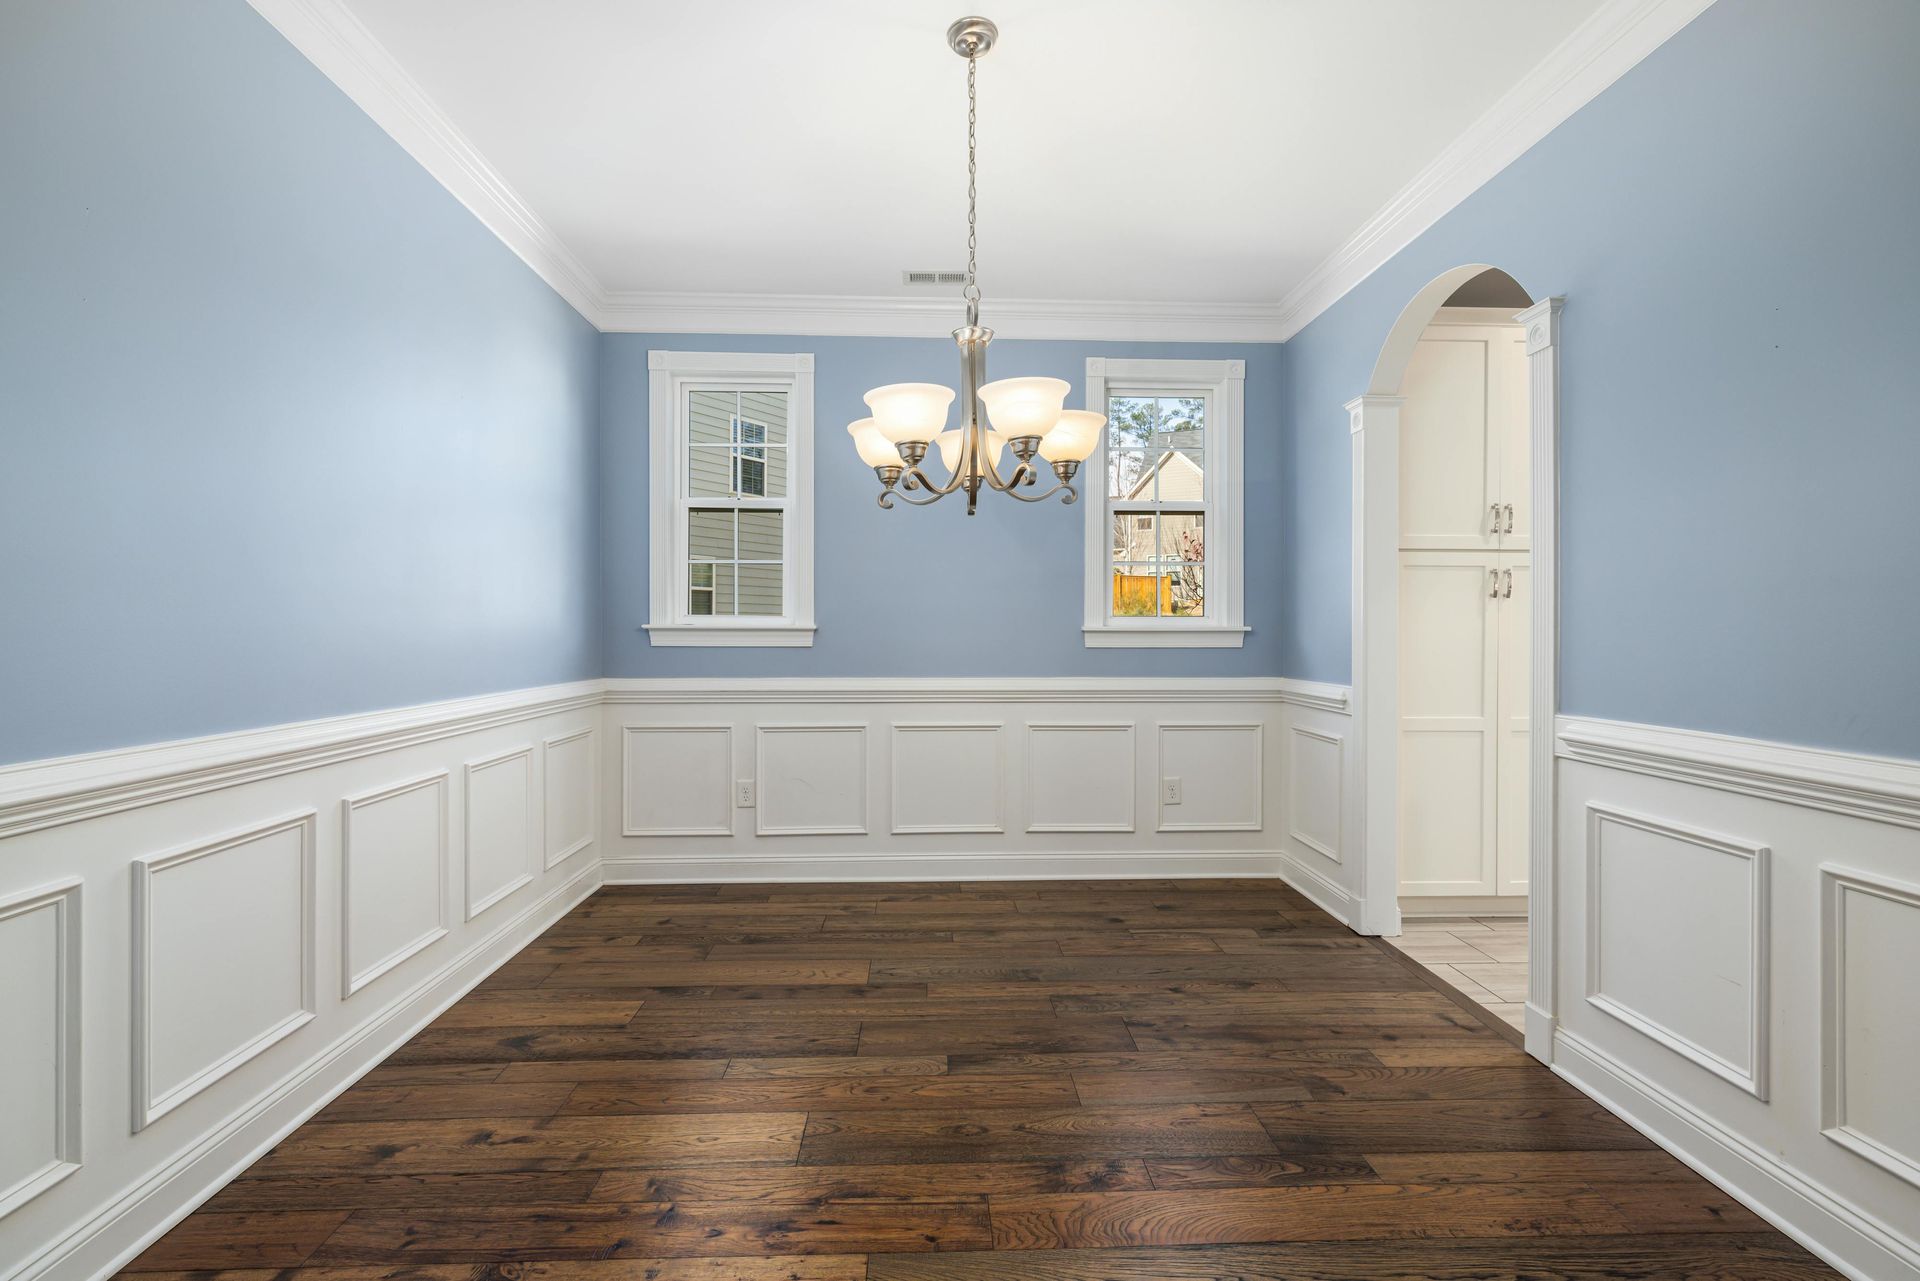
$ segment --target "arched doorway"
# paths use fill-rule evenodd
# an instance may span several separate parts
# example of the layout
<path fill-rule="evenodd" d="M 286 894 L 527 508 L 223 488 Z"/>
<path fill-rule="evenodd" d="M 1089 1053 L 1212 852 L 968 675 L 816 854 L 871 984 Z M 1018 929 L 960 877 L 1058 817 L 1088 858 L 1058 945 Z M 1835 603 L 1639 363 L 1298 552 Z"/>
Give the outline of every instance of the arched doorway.
<path fill-rule="evenodd" d="M 1399 934 L 1400 555 L 1401 389 L 1417 346 L 1441 309 L 1463 286 L 1498 269 L 1489 263 L 1464 264 L 1434 278 L 1406 305 L 1387 334 L 1365 392 L 1348 404 L 1353 464 L 1353 702 L 1361 781 L 1361 928 L 1365 933 Z M 1537 1057 L 1550 1060 L 1553 1019 L 1553 713 L 1557 704 L 1557 480 L 1559 319 L 1562 299 L 1549 298 L 1516 313 L 1525 333 L 1532 526 L 1531 680 L 1528 779 L 1528 994 L 1525 1013 L 1527 1047 Z"/>

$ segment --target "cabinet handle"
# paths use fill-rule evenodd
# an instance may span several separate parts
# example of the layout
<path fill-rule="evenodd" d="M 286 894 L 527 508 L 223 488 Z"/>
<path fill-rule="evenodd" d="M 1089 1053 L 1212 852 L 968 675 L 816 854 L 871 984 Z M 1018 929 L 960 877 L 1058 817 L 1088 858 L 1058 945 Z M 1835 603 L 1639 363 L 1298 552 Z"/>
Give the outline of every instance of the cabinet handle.
<path fill-rule="evenodd" d="M 1500 571 L 1496 569 L 1490 569 L 1490 586 L 1489 599 L 1496 599 L 1500 598 Z"/>
<path fill-rule="evenodd" d="M 1501 532 L 1501 504 L 1496 502 L 1491 505 L 1491 512 L 1489 534 L 1498 536 Z"/>
<path fill-rule="evenodd" d="M 1504 599 L 1510 599 L 1512 595 L 1513 585 L 1513 574 L 1511 569 L 1503 570 L 1504 578 L 1504 590 L 1502 594 Z"/>
<path fill-rule="evenodd" d="M 1514 508 L 1513 504 L 1509 503 L 1505 505 L 1505 522 L 1504 533 L 1509 534 L 1514 533 Z"/>

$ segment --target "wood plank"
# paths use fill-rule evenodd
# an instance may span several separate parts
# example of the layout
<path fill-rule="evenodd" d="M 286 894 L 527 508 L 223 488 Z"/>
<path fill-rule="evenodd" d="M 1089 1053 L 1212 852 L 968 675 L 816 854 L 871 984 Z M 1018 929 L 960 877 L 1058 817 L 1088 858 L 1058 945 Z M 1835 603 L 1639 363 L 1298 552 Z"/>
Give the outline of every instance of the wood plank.
<path fill-rule="evenodd" d="M 1251 1105 L 1281 1152 L 1449 1151 L 1494 1150 L 1646 1149 L 1653 1144 L 1596 1103 L 1583 1099 L 1575 1101 L 1410 1101 L 1392 1100 L 1259 1104 Z"/>
<path fill-rule="evenodd" d="M 906 1108 L 925 1106 L 1002 1108 L 1073 1105 L 1078 1099 L 1072 1076 L 936 1076 L 887 1074 L 861 1077 L 819 1076 L 806 1078 L 730 1079 L 714 1082 L 671 1083 L 644 1081 L 633 1084 L 597 1082 L 578 1085 L 561 1109 L 562 1115 L 618 1115 L 675 1112 L 781 1111 L 813 1109 Z"/>
<path fill-rule="evenodd" d="M 727 1063 L 725 1075 L 730 1079 L 791 1078 L 865 1076 L 925 1076 L 946 1074 L 948 1061 L 945 1055 L 899 1056 L 866 1055 L 853 1057 L 812 1057 L 764 1059 L 736 1058 Z M 997 1075 L 1049 1075 L 1016 1071 Z"/>
<path fill-rule="evenodd" d="M 1378 1042 L 1369 1046 L 1371 1053 L 1384 1066 L 1399 1068 L 1465 1066 L 1523 1066 L 1538 1070 L 1540 1065 L 1521 1049 L 1503 1040 L 1472 1040 L 1453 1038 L 1445 1041 L 1423 1040 L 1400 1040 L 1392 1043 Z"/>
<path fill-rule="evenodd" d="M 1031 1162 L 819 1166 L 725 1167 L 655 1171 L 612 1170 L 602 1175 L 590 1199 L 606 1201 L 684 1201 L 789 1203 L 819 1205 L 853 1201 L 952 1201 L 1018 1194 L 1135 1190 L 1152 1188 L 1142 1161 L 1112 1158 Z"/>
<path fill-rule="evenodd" d="M 1301 1071 L 1302 1078 L 1315 1099 L 1400 1099 L 1404 1100 L 1529 1099 L 1576 1100 L 1586 1097 L 1558 1078 L 1533 1066 L 1491 1067 L 1458 1066 L 1401 1068 L 1328 1065 Z"/>
<path fill-rule="evenodd" d="M 317 1122 L 387 1119 L 414 1120 L 471 1117 L 527 1118 L 552 1116 L 561 1110 L 572 1089 L 570 1082 L 531 1084 L 486 1084 L 470 1085 L 440 1084 L 388 1087 L 357 1085 L 341 1095 L 312 1119 Z"/>
<path fill-rule="evenodd" d="M 952 1021 L 992 1019 L 1054 1020 L 1053 1005 L 1043 998 L 991 1000 L 902 996 L 896 999 L 857 998 L 780 1001 L 710 999 L 697 1002 L 648 1004 L 630 1020 L 636 1026 L 666 1023 L 673 1020 L 739 1021 L 809 1019 L 934 1019 Z"/>
<path fill-rule="evenodd" d="M 444 1264 L 421 1263 L 308 1265 L 297 1269 L 255 1269 L 141 1273 L 142 1281 L 865 1281 L 867 1255 L 767 1255 L 751 1256 L 527 1260 L 505 1265 Z"/>
<path fill-rule="evenodd" d="M 1738 1281 L 1835 1281 L 1836 1274 L 1776 1232 L 1764 1236 L 1668 1239 L 1641 1237 L 1545 1237 L 1521 1239 L 1425 1239 L 1162 1248 L 960 1253 L 940 1255 L 873 1255 L 868 1262 L 868 1281 L 1152 1281 L 1443 1281 Z"/>
<path fill-rule="evenodd" d="M 1168 1104 L 1099 1108 L 884 1112 L 810 1112 L 799 1158 L 802 1164 L 902 1163 L 952 1161 L 1002 1161 L 1046 1157 L 1077 1158 L 1272 1153 L 1277 1150 L 1246 1104 Z"/>
<path fill-rule="evenodd" d="M 1619 1211 L 1593 1191 L 1563 1185 L 1523 1184 L 1394 1185 L 1373 1183 L 1292 1187 L 1214 1188 L 1188 1191 L 1092 1193 L 1000 1198 L 993 1201 L 993 1237 L 996 1250 L 1021 1250 L 1406 1237 L 1621 1233 L 1627 1227 Z"/>
<path fill-rule="evenodd" d="M 1008 961 L 992 958 L 873 963 L 872 981 L 950 982 L 1157 981 L 1280 979 L 1314 975 L 1316 967 L 1328 981 L 1377 983 L 1373 990 L 1402 990 L 1421 986 L 1419 981 L 1385 958 L 1369 959 L 1363 957 L 1320 959 L 1312 969 L 1296 959 L 1285 955 L 1223 956 L 1190 957 L 1063 957 L 1057 960 Z"/>
<path fill-rule="evenodd" d="M 1116 1017 L 1062 1018 L 1047 1017 L 1042 1019 L 908 1020 L 876 1020 L 864 1022 L 860 1034 L 860 1054 L 897 1055 L 988 1053 L 1015 1051 L 1038 1053 L 1061 1053 L 1134 1050 L 1135 1044 L 1124 1021 Z"/>
<path fill-rule="evenodd" d="M 992 1239 L 986 1206 L 977 1202 L 919 1202 L 907 1204 L 843 1202 L 821 1212 L 790 1205 L 694 1203 L 534 1207 L 498 1206 L 472 1210 L 355 1212 L 313 1256 L 316 1262 L 402 1261 L 487 1263 L 591 1256 L 603 1258 L 822 1253 L 840 1255 L 879 1250 L 898 1252 L 988 1248 Z"/>
<path fill-rule="evenodd" d="M 1170 1014 L 1209 1017 L 1322 1019 L 1458 1012 L 1459 1007 L 1445 995 L 1429 990 L 1348 992 L 1253 991 L 1220 993 L 1176 990 L 1146 993 L 1058 996 L 1050 997 L 1053 1010 L 1060 1015 L 1117 1013 L 1132 1017 Z"/>
<path fill-rule="evenodd" d="M 250 1172 L 226 1186 L 205 1204 L 204 1211 L 351 1209 L 413 1206 L 436 1207 L 514 1203 L 566 1203 L 587 1201 L 602 1175 L 600 1171 L 437 1174 L 383 1174 L 360 1172 L 338 1175 L 308 1172 L 297 1178 Z"/>
<path fill-rule="evenodd" d="M 1162 1101 L 1173 1098 L 1191 1102 L 1214 1101 L 1293 1101 L 1315 1097 L 1304 1078 L 1293 1070 L 1206 1070 L 1159 1072 L 1147 1071 L 1075 1073 L 1071 1079 L 1081 1100 L 1088 1105 Z M 964 1080 L 973 1078 L 962 1076 L 953 1079 Z"/>
<path fill-rule="evenodd" d="M 565 988 L 736 984 L 866 984 L 870 965 L 863 961 L 814 961 L 783 959 L 716 961 L 661 961 L 646 959 L 630 963 L 583 963 L 564 967 L 564 973 L 549 978 L 540 989 Z"/>
<path fill-rule="evenodd" d="M 861 1023 L 855 1020 L 784 1020 L 780 1021 L 689 1023 L 678 1022 L 617 1029 L 448 1029 L 423 1032 L 390 1056 L 389 1063 L 416 1063 L 589 1059 L 775 1057 L 797 1057 L 856 1053 Z"/>
<path fill-rule="evenodd" d="M 1022 1074 L 1202 1071 L 1311 1071 L 1327 1065 L 1378 1066 L 1372 1050 L 1355 1047 L 1315 1047 L 1273 1050 L 1229 1051 L 1094 1052 L 1061 1054 L 1016 1052 L 949 1055 L 946 1060 L 950 1074 L 1018 1075 Z"/>
<path fill-rule="evenodd" d="M 295 1210 L 198 1213 L 190 1216 L 126 1266 L 127 1273 L 179 1269 L 214 1269 L 250 1267 L 289 1268 L 300 1265 L 349 1218 L 348 1210 Z"/>
<path fill-rule="evenodd" d="M 543 1121 L 488 1124 L 473 1121 L 351 1122 L 303 1126 L 253 1167 L 262 1172 L 377 1170 L 383 1172 L 539 1171 L 789 1161 L 797 1155 L 806 1117 L 802 1112 L 602 1117 L 566 1117 Z"/>
<path fill-rule="evenodd" d="M 848 959 L 870 960 L 941 959 L 956 957 L 989 956 L 1016 960 L 1057 958 L 1063 954 L 1061 944 L 1048 941 L 989 944 L 942 941 L 859 940 L 842 941 L 838 935 L 795 937 L 775 942 L 714 945 L 709 952 L 710 959 L 766 960 L 798 957 L 811 960 Z"/>
<path fill-rule="evenodd" d="M 1154 1190 L 1173 1190 L 1232 1187 L 1264 1187 L 1381 1181 L 1370 1163 L 1362 1157 L 1343 1154 L 1297 1154 L 1285 1156 L 1228 1156 L 1154 1159 L 1145 1163 Z"/>
<path fill-rule="evenodd" d="M 1701 1177 L 1660 1149 L 1603 1151 L 1459 1151 L 1366 1153 L 1366 1161 L 1384 1181 L 1410 1183 L 1485 1182 L 1517 1183 L 1533 1181 L 1603 1183 L 1670 1183 L 1705 1184 Z"/>
<path fill-rule="evenodd" d="M 720 1079 L 729 1068 L 725 1059 L 574 1059 L 558 1058 L 513 1063 L 503 1066 L 499 1080 L 504 1084 L 547 1082 L 574 1084 L 589 1081 L 614 1081 L 631 1083 L 643 1081 L 661 1082 Z"/>
<path fill-rule="evenodd" d="M 1335 1043 L 1365 1045 L 1381 1039 L 1455 1037 L 1497 1039 L 1493 1031 L 1463 1012 L 1456 1015 L 1400 1013 L 1377 1016 L 1360 1014 L 1333 1021 L 1294 1019 L 1255 1022 L 1230 1018 L 1202 1019 L 1173 1016 L 1152 1016 L 1126 1019 L 1126 1027 L 1140 1050 L 1220 1049 L 1227 1050 L 1298 1047 Z"/>

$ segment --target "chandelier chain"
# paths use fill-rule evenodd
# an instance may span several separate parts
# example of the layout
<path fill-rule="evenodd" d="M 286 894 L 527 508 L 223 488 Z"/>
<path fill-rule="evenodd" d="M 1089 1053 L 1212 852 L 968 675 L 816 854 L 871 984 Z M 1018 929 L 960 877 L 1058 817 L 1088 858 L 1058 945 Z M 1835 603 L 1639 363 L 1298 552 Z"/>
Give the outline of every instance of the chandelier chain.
<path fill-rule="evenodd" d="M 977 305 L 981 296 L 977 281 L 977 103 L 976 80 L 977 56 L 968 56 L 967 62 L 968 118 L 968 220 L 966 282 L 962 295 L 969 304 L 969 324 L 977 324 Z"/>

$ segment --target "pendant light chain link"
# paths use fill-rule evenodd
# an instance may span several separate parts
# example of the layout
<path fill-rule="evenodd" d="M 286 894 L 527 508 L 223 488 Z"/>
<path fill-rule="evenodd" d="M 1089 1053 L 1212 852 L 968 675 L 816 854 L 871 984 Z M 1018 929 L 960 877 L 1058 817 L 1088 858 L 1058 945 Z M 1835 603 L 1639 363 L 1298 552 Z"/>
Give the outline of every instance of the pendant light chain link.
<path fill-rule="evenodd" d="M 968 118 L 968 219 L 966 283 L 962 293 L 968 304 L 968 325 L 978 325 L 978 305 L 981 295 L 977 282 L 977 99 L 976 79 L 977 56 L 969 56 L 967 60 Z"/>

